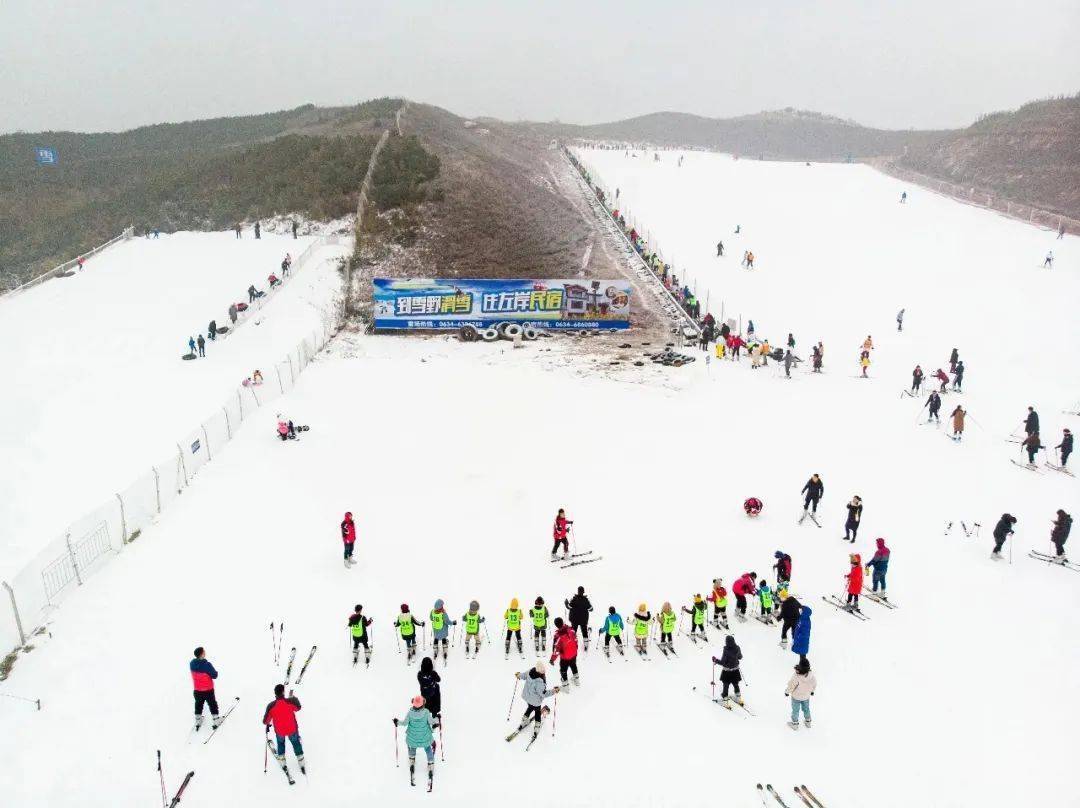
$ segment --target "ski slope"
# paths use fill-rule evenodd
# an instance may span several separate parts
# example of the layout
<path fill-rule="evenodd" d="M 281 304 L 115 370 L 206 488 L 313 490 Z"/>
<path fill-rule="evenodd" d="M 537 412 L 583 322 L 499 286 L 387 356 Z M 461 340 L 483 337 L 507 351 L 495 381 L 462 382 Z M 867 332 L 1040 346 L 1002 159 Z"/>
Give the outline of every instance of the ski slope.
<path fill-rule="evenodd" d="M 628 384 L 561 363 L 562 343 L 531 343 L 522 350 L 428 338 L 340 336 L 277 406 L 311 428 L 298 442 L 277 442 L 270 411 L 252 418 L 158 523 L 64 602 L 39 649 L 22 657 L 0 691 L 42 698 L 44 710 L 0 698 L 5 805 L 146 805 L 159 797 L 153 750 L 162 749 L 171 792 L 186 770 L 196 771 L 183 805 L 285 806 L 298 804 L 463 805 L 758 805 L 755 783 L 772 783 L 794 807 L 791 785 L 805 782 L 828 807 L 993 806 L 1069 801 L 1074 723 L 1078 573 L 1028 559 L 1027 549 L 1048 550 L 1049 522 L 1058 507 L 1076 508 L 1076 479 L 1014 467 L 1018 447 L 1005 441 L 1031 403 L 1040 411 L 1047 443 L 1079 420 L 1060 414 L 1077 396 L 1074 359 L 1077 244 L 913 189 L 900 209 L 898 183 L 860 167 L 734 162 L 720 155 L 688 155 L 682 168 L 585 151 L 595 173 L 620 192 L 679 266 L 693 267 L 699 284 L 778 343 L 792 330 L 805 359 L 817 339 L 825 341 L 825 375 L 782 379 L 774 366 L 697 361 L 660 384 Z M 777 548 L 794 558 L 793 593 L 814 610 L 810 657 L 818 682 L 812 730 L 790 731 L 784 688 L 797 657 L 777 645 L 779 628 L 731 622 L 743 654 L 744 692 L 754 717 L 711 704 L 709 653 L 677 634 L 678 659 L 581 656 L 582 687 L 558 698 L 556 715 L 531 750 L 502 740 L 525 705 L 511 701 L 511 675 L 536 657 L 503 659 L 500 626 L 508 601 L 543 595 L 554 615 L 580 583 L 593 600 L 595 625 L 612 604 L 627 618 L 641 600 L 655 613 L 666 599 L 679 609 L 719 575 L 728 585 L 749 569 L 768 579 Z M 438 597 L 456 619 L 477 598 L 492 638 L 476 661 L 462 659 L 461 632 L 442 683 L 446 762 L 437 763 L 434 795 L 409 787 L 404 755 L 395 768 L 391 717 L 405 714 L 417 671 L 397 655 L 390 625 L 403 601 L 423 620 Z M 284 650 L 319 648 L 297 696 L 310 777 L 290 788 L 274 765 L 260 772 L 262 711 L 285 667 L 273 665 L 269 624 L 286 622 Z M 916 422 L 922 401 L 899 396 L 916 361 L 934 370 L 956 346 L 967 364 L 965 393 L 945 397 L 943 420 L 959 398 L 974 418 L 960 444 Z M 868 560 L 878 535 L 893 549 L 888 581 L 896 612 L 864 601 L 865 624 L 821 601 L 840 589 L 852 549 Z M 219 671 L 218 700 L 238 708 L 209 745 L 189 740 L 191 699 L 187 662 L 199 644 Z M 547 563 L 552 517 L 560 506 L 574 519 L 578 549 L 593 549 L 603 560 L 565 571 Z M 345 620 L 356 602 L 374 619 L 372 668 L 352 668 Z M 1011 563 L 989 561 L 992 525 L 1006 509 L 1018 517 Z M 797 525 L 803 484 L 813 471 L 825 480 L 819 522 Z M 347 509 L 356 516 L 358 566 L 343 569 L 338 524 Z M 857 545 L 841 543 L 845 504 L 857 492 L 866 505 Z M 869 332 L 876 345 L 870 380 L 855 379 L 858 346 Z M 740 505 L 751 494 L 766 502 L 761 517 L 748 521 Z M 754 275 L 737 268 L 746 247 L 759 257 Z M 1037 268 L 1049 245 L 1059 257 L 1051 274 Z M 982 524 L 979 538 L 965 538 L 958 521 Z M 714 260 L 715 240 L 723 235 L 729 258 Z M 897 334 L 893 315 L 907 307 L 906 330 Z M 745 240 L 728 239 L 738 221 Z"/>
<path fill-rule="evenodd" d="M 227 326 L 229 304 L 246 300 L 250 283 L 263 290 L 287 252 L 295 258 L 314 240 L 266 234 L 238 240 L 230 233 L 177 233 L 150 240 L 139 238 L 120 243 L 88 261 L 84 271 L 0 300 L 0 342 L 7 385 L 0 401 L 0 440 L 6 459 L 0 471 L 0 579 L 8 576 L 73 521 L 126 487 L 135 477 L 175 449 L 175 442 L 220 408 L 222 400 L 257 367 L 268 368 L 321 323 L 338 282 L 332 261 L 344 248 L 323 247 L 308 265 L 228 336 L 207 344 L 205 360 L 181 362 L 189 337 L 205 336 L 210 319 Z"/>

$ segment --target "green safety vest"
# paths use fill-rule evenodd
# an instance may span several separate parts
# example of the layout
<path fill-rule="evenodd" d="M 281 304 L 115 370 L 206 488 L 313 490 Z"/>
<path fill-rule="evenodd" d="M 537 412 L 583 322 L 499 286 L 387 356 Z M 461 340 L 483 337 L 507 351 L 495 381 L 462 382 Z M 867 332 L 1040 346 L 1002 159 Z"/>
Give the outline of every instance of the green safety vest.
<path fill-rule="evenodd" d="M 621 625 L 610 619 L 607 624 L 607 634 L 611 637 L 617 637 L 621 635 L 622 631 Z"/>
<path fill-rule="evenodd" d="M 444 627 L 445 619 L 446 617 L 445 612 L 433 610 L 430 614 L 430 618 L 433 632 L 441 631 Z"/>
<path fill-rule="evenodd" d="M 635 622 L 635 636 L 638 638 L 645 638 L 648 634 L 648 621 L 640 618 L 635 614 L 634 618 Z"/>
<path fill-rule="evenodd" d="M 358 638 L 364 636 L 364 619 L 362 615 L 358 621 L 350 626 L 352 636 Z"/>
<path fill-rule="evenodd" d="M 663 612 L 661 613 L 662 625 L 662 629 L 665 634 L 670 634 L 674 631 L 677 621 L 676 614 L 673 612 L 669 613 Z"/>
<path fill-rule="evenodd" d="M 773 605 L 773 600 L 772 593 L 768 590 L 764 590 L 759 593 L 762 606 L 765 609 L 772 609 Z"/>
<path fill-rule="evenodd" d="M 505 615 L 508 630 L 515 631 L 520 630 L 521 626 L 522 611 L 519 609 L 508 609 Z"/>
<path fill-rule="evenodd" d="M 464 616 L 465 622 L 466 633 L 471 634 L 478 634 L 480 623 L 480 617 L 478 613 L 469 612 Z"/>
<path fill-rule="evenodd" d="M 700 626 L 705 624 L 705 611 L 704 607 L 698 609 L 696 605 L 693 610 L 692 620 L 694 624 Z"/>
<path fill-rule="evenodd" d="M 412 636 L 415 632 L 413 621 L 411 614 L 403 614 L 398 617 L 397 622 L 399 626 L 401 635 L 403 637 Z"/>
<path fill-rule="evenodd" d="M 546 606 L 543 606 L 538 608 L 534 607 L 530 609 L 530 611 L 534 627 L 538 629 L 546 628 L 548 612 Z"/>
<path fill-rule="evenodd" d="M 714 591 L 714 603 L 716 607 L 722 608 L 726 607 L 727 603 L 727 599 L 726 594 L 723 598 L 719 598 Z"/>

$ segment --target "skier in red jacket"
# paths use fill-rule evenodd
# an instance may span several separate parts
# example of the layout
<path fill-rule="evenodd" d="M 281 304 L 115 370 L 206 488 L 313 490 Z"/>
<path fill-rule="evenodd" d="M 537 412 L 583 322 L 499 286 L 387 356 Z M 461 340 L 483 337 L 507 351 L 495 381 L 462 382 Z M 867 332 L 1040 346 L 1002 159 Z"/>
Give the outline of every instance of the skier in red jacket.
<path fill-rule="evenodd" d="M 291 744 L 301 772 L 306 774 L 304 756 L 295 715 L 301 708 L 301 704 L 291 690 L 287 699 L 284 694 L 284 685 L 279 684 L 274 687 L 275 700 L 268 704 L 264 713 L 263 721 L 268 733 L 272 725 L 276 736 L 276 745 L 275 758 L 287 774 L 285 759 L 285 743 L 287 738 Z"/>
<path fill-rule="evenodd" d="M 756 594 L 756 573 L 750 571 L 737 579 L 732 588 L 732 590 L 736 597 L 737 609 L 736 616 L 741 620 L 745 621 L 747 605 L 747 596 Z"/>
<path fill-rule="evenodd" d="M 576 634 L 573 629 L 566 625 L 560 616 L 554 619 L 556 630 L 553 640 L 553 650 L 550 661 L 553 665 L 557 658 L 559 661 L 562 689 L 568 688 L 567 671 L 571 671 L 573 675 L 573 683 L 576 687 L 580 685 L 577 663 L 578 642 Z"/>
<path fill-rule="evenodd" d="M 568 554 L 568 538 L 569 526 L 573 526 L 573 521 L 566 518 L 564 509 L 560 508 L 555 519 L 553 529 L 553 547 L 551 553 L 552 560 L 555 560 L 557 552 L 561 544 L 564 559 Z"/>
<path fill-rule="evenodd" d="M 847 600 L 848 608 L 856 612 L 860 611 L 858 604 L 859 597 L 863 584 L 863 572 L 860 554 L 851 554 L 849 558 L 851 567 L 845 577 L 847 581 Z"/>
<path fill-rule="evenodd" d="M 356 529 L 351 512 L 346 512 L 341 523 L 341 534 L 344 547 L 344 564 L 347 569 L 356 563 L 353 558 L 353 554 L 356 537 Z"/>

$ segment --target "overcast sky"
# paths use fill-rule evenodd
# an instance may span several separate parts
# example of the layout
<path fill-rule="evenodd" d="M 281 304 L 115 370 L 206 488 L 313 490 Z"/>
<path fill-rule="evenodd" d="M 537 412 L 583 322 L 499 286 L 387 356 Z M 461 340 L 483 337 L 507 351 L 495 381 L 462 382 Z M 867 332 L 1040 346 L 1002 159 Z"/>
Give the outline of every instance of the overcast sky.
<path fill-rule="evenodd" d="M 983 112 L 1015 107 L 1030 99 L 1080 91 L 1080 0 L 703 0 L 699 2 L 565 0 L 391 0 L 88 0 L 0 0 L 0 132 L 52 129 L 117 130 L 150 123 L 272 111 L 305 103 L 342 104 L 388 94 L 436 104 L 462 115 L 594 123 L 665 109 L 722 117 L 790 106 L 824 112 L 885 128 L 965 126 Z"/>

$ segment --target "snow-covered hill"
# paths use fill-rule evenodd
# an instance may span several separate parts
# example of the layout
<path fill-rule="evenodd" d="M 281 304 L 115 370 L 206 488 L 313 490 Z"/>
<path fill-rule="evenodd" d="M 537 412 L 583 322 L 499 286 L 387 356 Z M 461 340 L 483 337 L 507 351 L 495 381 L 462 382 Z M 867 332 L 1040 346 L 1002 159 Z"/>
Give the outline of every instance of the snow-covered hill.
<path fill-rule="evenodd" d="M 700 361 L 673 373 L 670 385 L 631 384 L 557 365 L 537 342 L 521 350 L 432 338 L 339 337 L 279 405 L 312 430 L 284 445 L 272 435 L 272 412 L 249 421 L 164 518 L 62 605 L 41 648 L 21 657 L 2 691 L 43 698 L 43 711 L 0 698 L 6 804 L 65 806 L 146 804 L 159 796 L 153 750 L 162 749 L 170 787 L 195 769 L 184 805 L 407 804 L 422 800 L 443 805 L 756 805 L 756 782 L 773 783 L 794 807 L 793 783 L 807 783 L 827 806 L 999 806 L 1061 800 L 1070 790 L 1078 573 L 1029 559 L 1028 548 L 1046 549 L 1054 510 L 1076 507 L 1076 479 L 1016 468 L 1017 446 L 1004 440 L 1034 404 L 1054 444 L 1074 399 L 1078 243 L 921 193 L 900 207 L 898 183 L 859 167 L 734 163 L 719 155 L 688 155 L 682 166 L 590 152 L 583 155 L 699 286 L 778 343 L 793 331 L 801 354 L 823 339 L 826 374 L 785 380 L 770 366 Z M 711 655 L 677 635 L 678 659 L 582 657 L 582 688 L 559 696 L 556 715 L 531 751 L 501 739 L 523 708 L 510 676 L 536 659 L 503 658 L 500 626 L 509 601 L 543 595 L 555 614 L 578 584 L 593 598 L 595 624 L 611 604 L 627 617 L 639 603 L 685 605 L 719 575 L 730 585 L 745 570 L 767 578 L 777 548 L 794 556 L 793 592 L 815 612 L 809 657 L 819 681 L 812 730 L 788 730 L 784 687 L 797 657 L 777 646 L 778 629 L 733 622 L 754 717 L 710 703 Z M 402 601 L 424 620 L 438 597 L 457 618 L 477 598 L 492 640 L 475 661 L 463 659 L 460 635 L 442 679 L 446 761 L 437 763 L 435 794 L 409 789 L 405 767 L 395 768 L 391 717 L 403 715 L 418 686 L 389 628 Z M 262 710 L 284 668 L 273 664 L 269 622 L 286 622 L 284 649 L 319 649 L 298 693 L 310 776 L 290 789 L 278 770 L 260 771 Z M 867 559 L 879 535 L 893 548 L 888 586 L 898 611 L 864 603 L 867 623 L 824 604 L 821 596 L 840 590 L 852 546 L 841 541 L 845 502 L 855 493 L 865 500 L 864 522 L 854 549 Z M 917 422 L 922 401 L 899 396 L 915 363 L 944 365 L 953 346 L 968 363 L 964 395 L 947 397 L 945 414 L 960 400 L 974 418 L 960 444 Z M 189 659 L 199 644 L 219 670 L 218 699 L 237 710 L 208 746 L 191 740 Z M 567 571 L 548 564 L 551 519 L 560 506 L 574 519 L 579 549 L 592 548 L 603 560 Z M 352 668 L 345 620 L 356 602 L 374 619 L 372 668 Z M 1004 510 L 1019 516 L 1011 563 L 989 561 L 990 530 Z M 821 528 L 797 522 L 802 484 L 813 471 L 824 477 Z M 347 509 L 358 519 L 358 566 L 343 569 L 338 524 Z M 855 379 L 857 348 L 869 333 L 876 344 L 870 380 Z M 740 505 L 751 494 L 766 502 L 761 517 L 748 521 Z M 753 275 L 737 266 L 744 248 L 758 256 Z M 1051 246 L 1059 256 L 1055 271 L 1038 269 Z M 979 537 L 965 538 L 959 521 L 982 525 Z M 906 330 L 897 334 L 893 317 L 906 306 Z M 728 258 L 714 258 L 716 239 L 724 238 Z"/>

